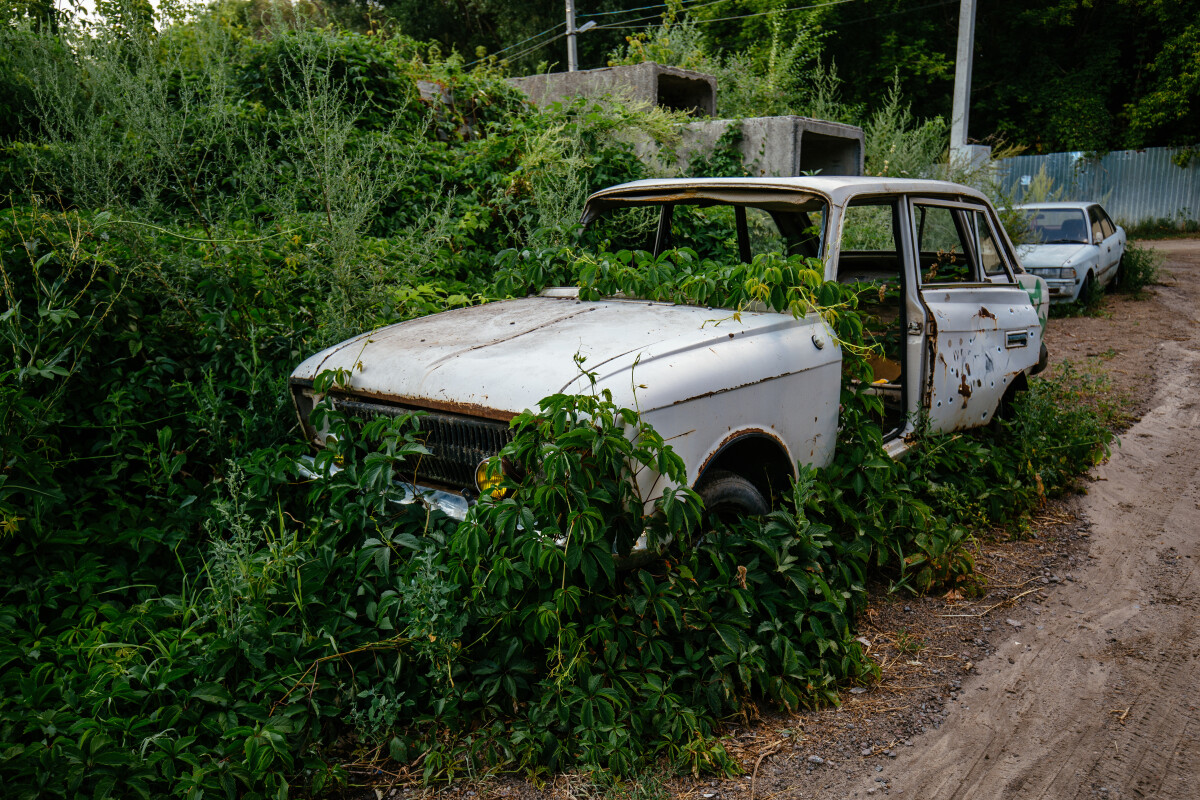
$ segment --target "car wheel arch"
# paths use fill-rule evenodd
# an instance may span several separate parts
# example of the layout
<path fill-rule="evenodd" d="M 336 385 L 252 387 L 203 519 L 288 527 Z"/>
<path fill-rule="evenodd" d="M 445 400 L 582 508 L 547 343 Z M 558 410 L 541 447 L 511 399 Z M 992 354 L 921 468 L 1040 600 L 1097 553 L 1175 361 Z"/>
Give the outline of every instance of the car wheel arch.
<path fill-rule="evenodd" d="M 742 477 L 751 482 L 767 501 L 787 490 L 796 473 L 795 463 L 781 439 L 769 432 L 759 430 L 737 431 L 724 441 L 705 459 L 693 483 L 693 487 L 701 486 L 708 477 L 721 473 L 731 473 Z"/>

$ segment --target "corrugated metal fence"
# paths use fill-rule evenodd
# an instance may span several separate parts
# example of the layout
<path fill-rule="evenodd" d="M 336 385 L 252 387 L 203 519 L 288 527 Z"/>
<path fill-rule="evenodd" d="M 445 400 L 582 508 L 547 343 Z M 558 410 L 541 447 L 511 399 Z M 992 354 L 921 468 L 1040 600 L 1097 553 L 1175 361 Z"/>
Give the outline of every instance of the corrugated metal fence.
<path fill-rule="evenodd" d="M 1180 151 L 1174 148 L 1149 148 L 1144 150 L 1111 152 L 1100 158 L 1084 158 L 1083 153 L 1062 153 L 1013 157 L 995 162 L 1003 187 L 1020 201 L 1025 187 L 1031 184 L 1043 166 L 1055 189 L 1064 188 L 1061 200 L 1100 201 L 1113 218 L 1131 224 L 1152 220 L 1167 219 L 1177 223 L 1200 220 L 1200 160 L 1194 158 L 1187 167 L 1180 168 L 1171 158 Z"/>

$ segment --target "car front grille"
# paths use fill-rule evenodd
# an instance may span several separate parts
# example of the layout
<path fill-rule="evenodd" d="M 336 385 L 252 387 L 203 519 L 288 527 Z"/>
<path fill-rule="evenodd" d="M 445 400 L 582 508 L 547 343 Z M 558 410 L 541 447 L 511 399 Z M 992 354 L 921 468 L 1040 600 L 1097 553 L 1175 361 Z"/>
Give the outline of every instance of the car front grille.
<path fill-rule="evenodd" d="M 474 488 L 476 467 L 482 461 L 497 454 L 513 437 L 507 423 L 411 408 L 396 404 L 381 403 L 346 397 L 334 397 L 334 407 L 351 418 L 370 420 L 381 416 L 390 418 L 419 412 L 416 422 L 418 429 L 417 437 L 430 450 L 430 454 L 419 457 L 414 470 L 412 462 L 405 462 L 401 469 L 405 471 L 404 478 L 441 484 L 457 488 Z"/>

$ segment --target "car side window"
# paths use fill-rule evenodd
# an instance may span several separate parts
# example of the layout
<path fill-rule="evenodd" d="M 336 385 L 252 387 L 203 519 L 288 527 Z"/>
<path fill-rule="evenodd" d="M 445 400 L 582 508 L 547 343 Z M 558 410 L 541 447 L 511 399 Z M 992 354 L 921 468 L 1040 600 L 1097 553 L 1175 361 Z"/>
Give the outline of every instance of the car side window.
<path fill-rule="evenodd" d="M 1093 243 L 1100 243 L 1106 238 L 1098 211 L 1097 206 L 1090 206 L 1088 211 L 1091 229 L 1091 234 Z"/>
<path fill-rule="evenodd" d="M 1102 228 L 1104 232 L 1104 237 L 1107 238 L 1115 234 L 1116 230 L 1115 226 L 1108 215 L 1102 208 L 1098 208 L 1098 212 L 1100 217 Z"/>
<path fill-rule="evenodd" d="M 905 340 L 903 303 L 904 275 L 904 249 L 902 245 L 901 210 L 897 201 L 892 199 L 886 201 L 870 200 L 850 203 L 842 217 L 842 228 L 835 280 L 852 287 L 857 296 L 857 308 L 863 323 L 863 337 L 872 348 L 866 357 L 872 369 L 877 390 L 882 394 L 885 410 L 883 429 L 888 431 L 900 424 L 904 418 L 901 392 L 898 382 L 902 379 L 903 349 Z"/>
<path fill-rule="evenodd" d="M 967 243 L 968 232 L 963 227 L 964 217 L 953 207 L 937 205 L 926 205 L 918 203 L 914 207 L 914 239 L 917 243 L 918 259 L 920 276 L 922 284 L 969 283 L 979 281 L 979 269 L 972 256 L 973 250 Z"/>
<path fill-rule="evenodd" d="M 993 282 L 1010 282 L 1000 250 L 986 214 L 980 211 L 973 211 L 969 216 L 976 238 L 979 261 L 985 275 Z"/>

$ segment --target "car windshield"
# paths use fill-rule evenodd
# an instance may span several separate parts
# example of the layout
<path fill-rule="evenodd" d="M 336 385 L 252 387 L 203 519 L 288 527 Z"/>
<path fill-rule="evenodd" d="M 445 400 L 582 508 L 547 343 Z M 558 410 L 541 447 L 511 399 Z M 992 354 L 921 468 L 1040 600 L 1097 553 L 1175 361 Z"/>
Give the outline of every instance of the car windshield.
<path fill-rule="evenodd" d="M 605 247 L 610 250 L 641 250 L 655 254 L 671 248 L 691 248 L 702 258 L 724 263 L 749 262 L 757 255 L 768 253 L 822 257 L 824 250 L 826 205 L 823 200 L 807 197 L 798 202 L 792 199 L 778 202 L 729 203 L 706 199 L 695 202 L 685 201 L 622 205 L 605 209 L 591 221 L 584 235 L 584 244 L 591 247 Z"/>
<path fill-rule="evenodd" d="M 1020 210 L 1026 215 L 1030 232 L 1030 241 L 1038 244 L 1089 243 L 1088 233 L 1089 229 L 1084 212 L 1080 209 L 1068 208 L 1047 208 L 1027 207 Z"/>

